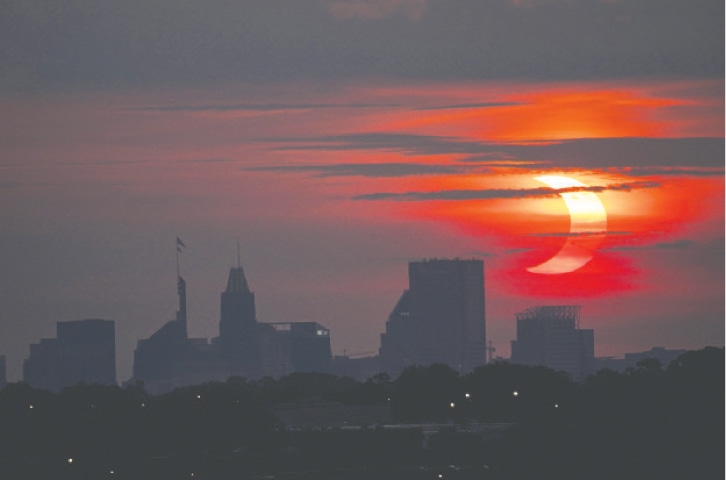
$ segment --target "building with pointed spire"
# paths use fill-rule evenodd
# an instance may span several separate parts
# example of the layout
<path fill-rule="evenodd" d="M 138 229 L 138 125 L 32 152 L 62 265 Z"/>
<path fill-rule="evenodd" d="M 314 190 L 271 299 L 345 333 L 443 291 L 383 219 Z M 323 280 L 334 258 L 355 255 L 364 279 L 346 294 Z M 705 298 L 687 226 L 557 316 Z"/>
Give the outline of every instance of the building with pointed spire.
<path fill-rule="evenodd" d="M 251 327 L 257 324 L 254 292 L 250 291 L 244 271 L 241 266 L 230 269 L 225 291 L 221 293 L 220 312 L 220 323 L 219 325 L 220 337 L 226 341 L 237 341 L 244 337 L 244 333 Z"/>
<path fill-rule="evenodd" d="M 257 321 L 254 293 L 250 288 L 239 258 L 239 247 L 237 266 L 230 269 L 225 290 L 221 293 L 220 306 L 219 335 L 209 343 L 206 339 L 188 339 L 187 332 L 186 283 L 178 271 L 178 256 L 181 241 L 177 238 L 177 265 L 179 305 L 175 319 L 168 322 L 147 339 L 139 340 L 134 355 L 133 377 L 130 382 L 141 381 L 150 393 L 162 393 L 178 387 L 216 380 L 223 381 L 234 375 L 247 378 L 274 377 L 295 372 L 329 372 L 332 357 L 330 345 L 330 331 L 314 322 L 261 323 Z"/>
<path fill-rule="evenodd" d="M 180 387 L 212 380 L 223 380 L 228 378 L 227 371 L 222 366 L 220 359 L 214 356 L 209 342 L 204 338 L 189 338 L 187 327 L 187 287 L 185 279 L 180 275 L 179 255 L 186 246 L 178 236 L 176 242 L 176 258 L 178 307 L 174 319 L 167 322 L 148 338 L 139 340 L 134 353 L 133 375 L 130 382 L 142 382 L 149 393 L 162 393 Z"/>
<path fill-rule="evenodd" d="M 330 372 L 332 356 L 329 330 L 315 322 L 293 322 L 261 323 L 257 321 L 254 293 L 250 289 L 243 269 L 238 258 L 238 265 L 230 270 L 225 291 L 221 293 L 219 337 L 213 339 L 212 343 L 217 353 L 229 367 L 229 374 L 253 378 L 268 376 L 274 377 L 294 372 Z"/>
<path fill-rule="evenodd" d="M 260 326 L 257 321 L 254 294 L 250 289 L 243 269 L 239 263 L 237 267 L 230 269 L 226 289 L 221 293 L 220 308 L 219 337 L 211 340 L 218 354 L 227 362 L 230 374 L 252 377 L 257 376 L 260 372 Z"/>

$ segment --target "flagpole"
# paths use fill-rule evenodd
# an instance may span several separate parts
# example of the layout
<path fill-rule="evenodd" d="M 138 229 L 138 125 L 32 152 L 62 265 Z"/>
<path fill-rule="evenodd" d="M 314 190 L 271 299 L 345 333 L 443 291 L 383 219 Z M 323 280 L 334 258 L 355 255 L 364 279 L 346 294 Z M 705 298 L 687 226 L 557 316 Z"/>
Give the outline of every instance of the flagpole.
<path fill-rule="evenodd" d="M 179 257 L 179 249 L 180 251 L 179 242 L 179 238 L 177 235 L 176 253 L 176 265 L 177 275 L 179 278 L 180 274 Z"/>

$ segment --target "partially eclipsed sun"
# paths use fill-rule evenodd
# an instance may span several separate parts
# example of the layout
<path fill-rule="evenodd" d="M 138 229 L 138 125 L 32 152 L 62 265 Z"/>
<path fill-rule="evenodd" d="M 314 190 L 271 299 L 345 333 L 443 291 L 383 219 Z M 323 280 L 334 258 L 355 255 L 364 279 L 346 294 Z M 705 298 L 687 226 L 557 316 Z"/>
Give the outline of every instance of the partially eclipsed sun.
<path fill-rule="evenodd" d="M 607 230 L 607 217 L 605 209 L 599 198 L 593 192 L 581 191 L 561 192 L 559 194 L 564 200 L 570 215 L 570 230 L 564 245 L 553 257 L 538 265 L 526 269 L 530 272 L 540 274 L 559 274 L 573 272 L 588 263 L 592 258 L 592 253 L 604 237 Z M 583 187 L 588 186 L 578 181 L 564 176 L 540 176 L 535 179 L 554 189 L 565 189 Z"/>

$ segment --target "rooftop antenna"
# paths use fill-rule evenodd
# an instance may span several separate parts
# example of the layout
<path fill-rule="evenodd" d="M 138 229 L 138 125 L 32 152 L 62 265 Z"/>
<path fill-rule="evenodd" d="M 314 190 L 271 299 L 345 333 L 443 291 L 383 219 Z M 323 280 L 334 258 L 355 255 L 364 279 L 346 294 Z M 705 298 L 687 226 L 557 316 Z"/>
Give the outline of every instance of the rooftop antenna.
<path fill-rule="evenodd" d="M 179 253 L 182 252 L 182 248 L 186 248 L 186 246 L 177 234 L 176 241 L 176 262 L 177 276 L 180 276 Z"/>
<path fill-rule="evenodd" d="M 238 268 L 241 268 L 240 251 L 240 246 L 239 237 L 237 240 L 237 264 Z"/>
<path fill-rule="evenodd" d="M 177 235 L 176 240 L 176 256 L 177 278 L 177 286 L 179 298 L 179 306 L 176 317 L 176 320 L 181 323 L 184 338 L 187 338 L 187 319 L 186 284 L 180 273 L 179 258 L 179 254 L 186 246 L 182 240 Z"/>

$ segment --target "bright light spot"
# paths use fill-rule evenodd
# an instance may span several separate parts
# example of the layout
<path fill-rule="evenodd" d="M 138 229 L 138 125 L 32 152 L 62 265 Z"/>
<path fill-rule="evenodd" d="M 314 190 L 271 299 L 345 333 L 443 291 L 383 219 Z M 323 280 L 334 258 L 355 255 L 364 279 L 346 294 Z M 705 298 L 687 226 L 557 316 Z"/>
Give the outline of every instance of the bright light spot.
<path fill-rule="evenodd" d="M 201 395 L 197 395 L 196 397 L 197 399 L 201 399 Z"/>
<path fill-rule="evenodd" d="M 471 397 L 470 393 L 466 393 L 465 395 L 465 399 L 466 397 L 467 399 Z"/>
<path fill-rule="evenodd" d="M 68 464 L 72 464 L 73 462 L 73 458 L 68 458 L 67 461 Z"/>
<path fill-rule="evenodd" d="M 455 403 L 453 402 L 451 402 L 450 405 L 451 408 L 454 408 L 455 407 Z"/>
<path fill-rule="evenodd" d="M 443 478 L 443 474 L 438 474 L 438 478 Z"/>
<path fill-rule="evenodd" d="M 570 214 L 575 220 L 574 225 L 578 227 L 572 231 L 575 233 L 598 232 L 607 230 L 606 220 L 607 216 L 604 207 L 599 199 L 594 193 L 586 191 L 577 191 L 573 192 L 564 192 L 560 194 L 565 202 Z M 587 185 L 577 180 L 568 177 L 552 175 L 538 176 L 535 179 L 555 189 L 578 188 L 587 188 Z"/>
<path fill-rule="evenodd" d="M 554 408 L 559 408 L 559 405 L 558 404 L 554 404 Z"/>
<path fill-rule="evenodd" d="M 517 397 L 519 395 L 518 391 L 514 390 L 516 391 L 513 391 L 512 395 L 515 397 Z"/>
<path fill-rule="evenodd" d="M 548 185 L 553 188 L 560 189 L 575 187 L 585 187 L 586 185 L 574 179 L 568 177 L 553 175 L 545 175 L 543 176 L 535 177 L 535 180 L 537 180 L 547 184 Z"/>
<path fill-rule="evenodd" d="M 34 407 L 31 403 L 29 406 L 29 409 L 33 409 Z"/>

